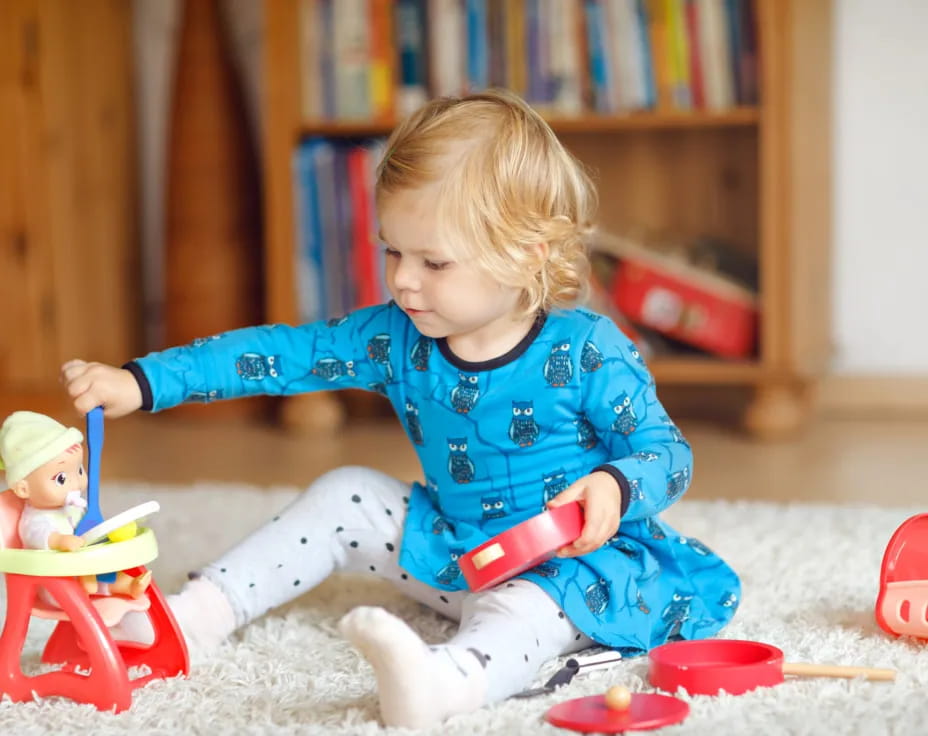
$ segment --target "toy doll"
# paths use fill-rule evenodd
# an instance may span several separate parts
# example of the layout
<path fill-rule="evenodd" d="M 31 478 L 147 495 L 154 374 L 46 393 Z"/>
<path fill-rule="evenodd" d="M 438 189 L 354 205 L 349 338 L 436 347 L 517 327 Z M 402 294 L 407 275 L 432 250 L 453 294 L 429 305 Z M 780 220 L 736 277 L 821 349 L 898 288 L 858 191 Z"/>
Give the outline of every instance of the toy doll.
<path fill-rule="evenodd" d="M 83 464 L 83 435 L 78 429 L 64 426 L 48 416 L 28 411 L 16 411 L 7 418 L 0 429 L 0 469 L 5 470 L 9 489 L 25 502 L 18 526 L 19 535 L 24 548 L 55 550 L 72 553 L 85 545 L 84 539 L 74 534 L 75 527 L 86 512 L 86 502 L 83 495 L 87 487 L 87 478 Z M 115 583 L 100 584 L 94 576 L 81 576 L 82 585 L 89 594 L 118 594 L 139 598 L 148 587 L 151 577 L 150 570 L 135 578 L 123 572 L 118 573 Z"/>

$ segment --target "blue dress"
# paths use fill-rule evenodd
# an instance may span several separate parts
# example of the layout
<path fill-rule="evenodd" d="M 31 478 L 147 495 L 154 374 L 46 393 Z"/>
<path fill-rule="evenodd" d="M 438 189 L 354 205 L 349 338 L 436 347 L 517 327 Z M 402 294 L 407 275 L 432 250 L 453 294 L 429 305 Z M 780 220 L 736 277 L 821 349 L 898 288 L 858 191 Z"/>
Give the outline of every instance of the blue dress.
<path fill-rule="evenodd" d="M 361 388 L 382 393 L 390 400 L 418 454 L 425 481 L 411 487 L 399 564 L 417 579 L 443 590 L 467 589 L 457 561 L 464 552 L 544 509 L 546 501 L 595 468 L 611 473 L 623 491 L 623 516 L 617 533 L 602 548 L 579 558 L 554 558 L 521 575 L 542 587 L 564 610 L 576 627 L 598 642 L 633 656 L 669 640 L 703 638 L 716 634 L 731 618 L 739 601 L 740 583 L 732 569 L 705 545 L 672 529 L 657 515 L 683 495 L 692 477 L 692 450 L 659 402 L 652 379 L 637 349 L 610 319 L 584 309 L 558 311 L 539 317 L 530 333 L 505 356 L 475 364 L 455 357 L 444 340 L 422 336 L 408 317 L 392 303 L 359 310 L 339 319 L 293 327 L 277 325 L 236 330 L 149 355 L 129 365 L 142 386 L 146 409 L 159 410 L 181 403 L 260 394 L 288 395 L 326 389 Z"/>

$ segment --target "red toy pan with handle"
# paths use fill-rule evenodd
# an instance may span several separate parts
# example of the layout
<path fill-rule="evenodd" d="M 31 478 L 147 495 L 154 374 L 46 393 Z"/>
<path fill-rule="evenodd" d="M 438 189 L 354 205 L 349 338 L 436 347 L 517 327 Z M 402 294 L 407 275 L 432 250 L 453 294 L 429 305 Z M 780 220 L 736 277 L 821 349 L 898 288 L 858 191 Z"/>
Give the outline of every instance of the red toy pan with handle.
<path fill-rule="evenodd" d="M 872 680 L 894 680 L 896 671 L 887 669 L 796 663 L 785 663 L 783 651 L 766 643 L 742 640 L 700 640 L 674 642 L 655 647 L 649 654 L 649 679 L 652 685 L 667 692 L 674 692 L 681 687 L 690 694 L 717 695 L 720 689 L 734 696 L 759 687 L 783 683 L 785 675 L 850 678 L 861 677 Z"/>
<path fill-rule="evenodd" d="M 458 563 L 470 590 L 476 592 L 488 589 L 552 557 L 558 549 L 576 540 L 580 535 L 583 525 L 583 512 L 580 504 L 575 501 L 545 511 L 492 538 L 461 556 Z"/>

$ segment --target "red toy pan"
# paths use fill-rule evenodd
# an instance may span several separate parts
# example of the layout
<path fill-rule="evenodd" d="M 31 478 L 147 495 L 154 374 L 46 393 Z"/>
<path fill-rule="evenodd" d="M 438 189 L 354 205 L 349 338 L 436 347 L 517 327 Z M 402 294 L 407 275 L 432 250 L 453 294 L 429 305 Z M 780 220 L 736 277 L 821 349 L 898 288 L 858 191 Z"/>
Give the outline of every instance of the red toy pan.
<path fill-rule="evenodd" d="M 690 694 L 716 695 L 721 690 L 733 695 L 741 694 L 758 687 L 775 685 L 783 682 L 786 675 L 852 678 L 860 676 L 872 680 L 894 680 L 895 670 L 885 669 L 794 663 L 785 663 L 783 652 L 775 646 L 758 642 L 741 640 L 699 640 L 675 642 L 656 647 L 649 654 L 649 679 L 652 685 L 664 691 L 674 692 L 681 687 Z"/>
<path fill-rule="evenodd" d="M 906 635 L 928 640 L 928 514 L 919 514 L 908 519 L 895 531 L 886 548 L 882 561 L 878 596 L 875 607 L 875 617 L 882 629 L 897 636 Z"/>
<path fill-rule="evenodd" d="M 579 503 L 575 501 L 548 510 L 521 523 L 495 536 L 461 556 L 458 563 L 470 590 L 476 592 L 488 589 L 552 557 L 558 549 L 576 540 L 580 535 L 583 525 L 583 511 Z"/>

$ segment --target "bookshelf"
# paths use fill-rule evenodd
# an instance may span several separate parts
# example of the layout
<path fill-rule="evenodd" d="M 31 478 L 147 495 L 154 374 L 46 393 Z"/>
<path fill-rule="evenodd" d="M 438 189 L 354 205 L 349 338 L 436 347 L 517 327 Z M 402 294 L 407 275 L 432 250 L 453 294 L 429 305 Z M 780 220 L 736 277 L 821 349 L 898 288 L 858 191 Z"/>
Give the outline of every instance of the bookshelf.
<path fill-rule="evenodd" d="M 757 438 L 772 438 L 798 431 L 812 414 L 817 379 L 826 371 L 829 359 L 830 111 L 831 6 L 829 0 L 755 0 L 761 104 L 715 111 L 656 110 L 618 115 L 586 114 L 548 119 L 569 149 L 594 172 L 600 194 L 600 225 L 618 232 L 630 222 L 690 235 L 709 232 L 752 250 L 758 262 L 760 315 L 758 349 L 754 359 L 735 361 L 693 356 L 652 358 L 650 365 L 659 384 L 686 387 L 734 387 L 750 389 L 752 397 L 743 414 L 743 427 Z M 270 321 L 293 322 L 297 313 L 294 285 L 294 212 L 291 159 L 295 145 L 306 136 L 350 137 L 388 134 L 392 122 L 309 122 L 301 119 L 297 0 L 265 0 L 264 140 L 266 312 Z M 340 408 L 330 394 L 302 397 L 290 416 L 303 415 L 305 424 L 323 427 L 338 419 Z"/>

